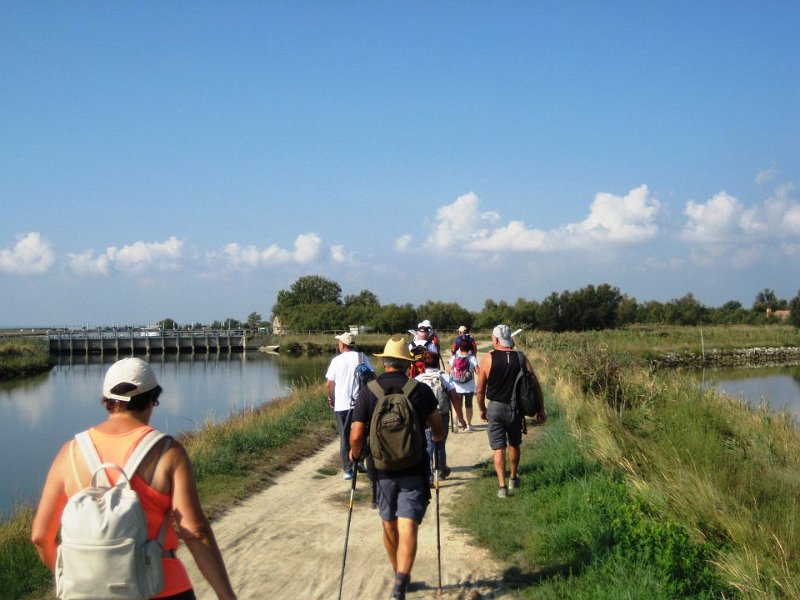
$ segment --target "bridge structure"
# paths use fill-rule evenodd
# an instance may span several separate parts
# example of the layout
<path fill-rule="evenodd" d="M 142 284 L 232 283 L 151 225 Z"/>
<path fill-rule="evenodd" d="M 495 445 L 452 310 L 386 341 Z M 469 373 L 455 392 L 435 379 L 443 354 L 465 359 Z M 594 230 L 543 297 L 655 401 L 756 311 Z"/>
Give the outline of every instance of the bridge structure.
<path fill-rule="evenodd" d="M 168 330 L 150 329 L 136 330 L 120 329 L 47 331 L 50 354 L 69 355 L 109 354 L 120 355 L 153 354 L 182 354 L 234 352 L 245 351 L 247 343 L 247 330 Z"/>

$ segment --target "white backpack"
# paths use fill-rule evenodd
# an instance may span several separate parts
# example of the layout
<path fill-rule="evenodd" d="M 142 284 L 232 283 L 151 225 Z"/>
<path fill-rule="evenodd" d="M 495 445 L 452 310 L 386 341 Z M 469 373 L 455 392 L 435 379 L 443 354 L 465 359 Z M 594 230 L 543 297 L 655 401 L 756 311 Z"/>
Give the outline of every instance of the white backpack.
<path fill-rule="evenodd" d="M 437 370 L 436 372 L 426 372 L 419 375 L 416 379 L 426 384 L 434 393 L 437 399 L 438 409 L 441 414 L 449 414 L 451 405 L 450 398 L 445 388 L 441 378 L 441 372 Z"/>
<path fill-rule="evenodd" d="M 136 493 L 129 484 L 141 461 L 158 441 L 167 436 L 157 431 L 149 432 L 137 446 L 123 469 L 114 463 L 102 463 L 88 433 L 84 431 L 75 437 L 92 474 L 90 485 L 69 498 L 62 515 L 61 524 L 61 543 L 58 548 L 55 572 L 57 598 L 65 600 L 98 600 L 113 599 L 136 600 L 148 599 L 163 589 L 162 547 L 168 521 L 164 519 L 157 539 L 148 540 L 145 514 Z M 121 473 L 115 486 L 111 486 L 104 469 L 116 469 Z M 73 473 L 77 481 L 77 473 L 71 446 L 70 457 Z"/>

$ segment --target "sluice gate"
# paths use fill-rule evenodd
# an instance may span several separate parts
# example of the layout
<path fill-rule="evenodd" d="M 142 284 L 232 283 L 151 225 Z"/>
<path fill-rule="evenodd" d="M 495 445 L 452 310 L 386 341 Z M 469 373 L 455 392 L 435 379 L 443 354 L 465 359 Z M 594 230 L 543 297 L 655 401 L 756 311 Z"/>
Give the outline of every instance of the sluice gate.
<path fill-rule="evenodd" d="M 48 332 L 50 354 L 69 355 L 109 354 L 120 355 L 153 354 L 183 354 L 233 352 L 240 352 L 246 350 L 247 330 L 219 330 L 197 331 L 186 330 L 132 331 L 124 330 L 120 331 L 80 330 L 82 331 Z"/>

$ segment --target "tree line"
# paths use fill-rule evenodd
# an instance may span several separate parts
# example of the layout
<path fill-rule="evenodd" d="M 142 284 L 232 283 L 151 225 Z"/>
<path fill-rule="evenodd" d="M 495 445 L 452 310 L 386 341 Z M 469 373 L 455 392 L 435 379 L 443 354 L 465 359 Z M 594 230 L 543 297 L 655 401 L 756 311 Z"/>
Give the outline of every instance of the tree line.
<path fill-rule="evenodd" d="M 791 300 L 780 299 L 770 288 L 758 292 L 751 307 L 747 308 L 737 301 L 728 301 L 720 307 L 706 307 L 691 293 L 667 302 L 650 301 L 640 302 L 608 284 L 590 285 L 574 291 L 553 292 L 541 301 L 519 298 L 513 303 L 487 299 L 481 311 L 470 311 L 457 303 L 428 300 L 421 305 L 403 304 L 381 304 L 377 295 L 365 289 L 354 295 L 342 295 L 342 288 L 337 282 L 320 275 L 299 277 L 287 290 L 280 290 L 271 311 L 284 329 L 292 331 L 342 330 L 350 325 L 362 326 L 368 331 L 388 333 L 405 331 L 426 318 L 439 330 L 454 330 L 463 325 L 476 329 L 489 329 L 501 322 L 516 327 L 557 332 L 611 329 L 636 324 L 696 325 L 707 324 L 764 324 L 782 322 L 781 313 L 776 316 L 775 311 L 790 310 L 788 322 L 800 328 L 800 292 Z M 210 327 L 216 329 L 248 328 L 252 330 L 269 327 L 271 323 L 263 320 L 260 313 L 252 312 L 244 322 L 230 318 L 212 323 Z M 170 319 L 164 319 L 162 327 L 168 329 L 178 325 Z"/>

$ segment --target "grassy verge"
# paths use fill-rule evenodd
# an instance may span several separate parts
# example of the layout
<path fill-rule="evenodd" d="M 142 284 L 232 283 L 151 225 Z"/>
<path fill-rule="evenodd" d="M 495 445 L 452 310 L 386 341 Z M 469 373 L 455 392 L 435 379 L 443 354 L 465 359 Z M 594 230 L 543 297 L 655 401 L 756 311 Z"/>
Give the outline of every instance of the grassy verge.
<path fill-rule="evenodd" d="M 505 580 L 524 597 L 541 598 L 731 598 L 800 598 L 800 431 L 791 417 L 764 409 L 752 409 L 737 400 L 701 390 L 676 372 L 654 372 L 642 365 L 643 348 L 636 342 L 622 343 L 617 351 L 608 350 L 612 344 L 593 335 L 558 338 L 546 355 L 530 352 L 548 388 L 551 418 L 535 446 L 523 447 L 522 490 L 506 503 L 495 498 L 496 479 L 488 466 L 479 485 L 467 492 L 464 501 L 474 516 L 472 534 L 510 564 Z"/>
<path fill-rule="evenodd" d="M 335 438 L 336 432 L 322 387 L 318 384 L 295 389 L 289 397 L 240 414 L 221 424 L 207 423 L 202 429 L 181 439 L 191 456 L 204 509 L 212 519 L 221 515 L 242 499 L 268 486 L 275 476 L 314 452 L 324 443 Z M 33 508 L 20 506 L 9 520 L 0 523 L 0 599 L 45 598 L 51 585 L 51 575 L 40 562 L 29 540 Z"/>
<path fill-rule="evenodd" d="M 12 338 L 0 341 L 0 381 L 47 371 L 51 367 L 49 352 L 45 341 L 21 338 Z"/>

